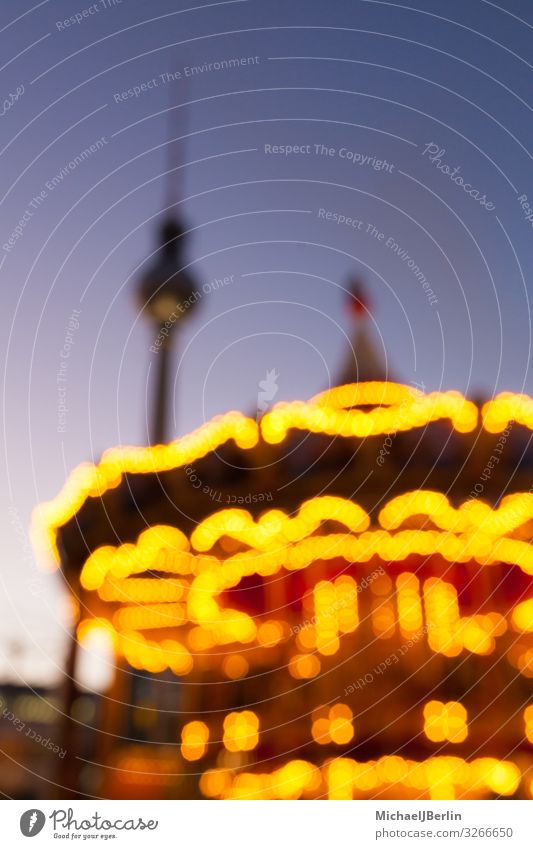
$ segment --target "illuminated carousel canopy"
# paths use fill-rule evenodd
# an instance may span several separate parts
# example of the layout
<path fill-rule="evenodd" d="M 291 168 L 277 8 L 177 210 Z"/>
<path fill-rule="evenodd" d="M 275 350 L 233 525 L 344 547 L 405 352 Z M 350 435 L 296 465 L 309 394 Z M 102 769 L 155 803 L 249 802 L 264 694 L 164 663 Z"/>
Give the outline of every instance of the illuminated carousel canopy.
<path fill-rule="evenodd" d="M 164 756 L 159 746 L 157 782 L 170 787 L 194 760 L 193 792 L 209 797 L 296 798 L 373 796 L 444 798 L 526 794 L 533 721 L 528 701 L 533 670 L 533 600 L 530 595 L 533 571 L 532 398 L 506 393 L 479 407 L 456 392 L 424 393 L 399 384 L 368 382 L 335 387 L 309 401 L 278 404 L 258 422 L 232 411 L 169 445 L 110 449 L 98 464 L 76 468 L 56 499 L 38 508 L 33 526 L 37 545 L 61 568 L 82 609 L 77 633 L 81 642 L 94 627 L 107 629 L 120 664 L 156 676 L 170 673 L 189 684 L 186 714 Z M 141 768 L 147 753 L 127 752 L 123 757 Z"/>

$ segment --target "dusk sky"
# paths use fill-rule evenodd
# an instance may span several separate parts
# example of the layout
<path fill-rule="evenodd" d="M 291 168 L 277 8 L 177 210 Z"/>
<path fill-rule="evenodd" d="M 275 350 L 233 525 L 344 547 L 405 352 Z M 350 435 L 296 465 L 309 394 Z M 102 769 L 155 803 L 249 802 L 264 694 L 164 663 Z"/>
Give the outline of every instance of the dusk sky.
<path fill-rule="evenodd" d="M 180 331 L 173 368 L 172 433 L 183 434 L 216 414 L 232 409 L 255 413 L 260 383 L 273 368 L 278 375 L 276 400 L 308 398 L 337 379 L 352 329 L 345 293 L 353 277 L 365 281 L 372 304 L 374 337 L 393 379 L 480 396 L 508 389 L 532 394 L 530 313 L 533 215 L 530 70 L 533 10 L 528 0 L 429 0 L 401 3 L 372 0 L 240 0 L 197 4 L 194 0 L 47 0 L 33 5 L 22 0 L 3 0 L 0 14 L 1 64 L 1 241 L 4 451 L 1 676 L 13 677 L 10 664 L 29 682 L 51 681 L 59 669 L 66 640 L 64 598 L 59 578 L 38 573 L 27 534 L 32 507 L 56 494 L 71 469 L 117 443 L 145 444 L 154 331 L 135 298 L 136 283 L 157 243 L 157 229 L 170 202 L 189 230 L 184 259 L 201 295 Z M 27 647 L 27 655 L 9 655 L 14 640 Z"/>

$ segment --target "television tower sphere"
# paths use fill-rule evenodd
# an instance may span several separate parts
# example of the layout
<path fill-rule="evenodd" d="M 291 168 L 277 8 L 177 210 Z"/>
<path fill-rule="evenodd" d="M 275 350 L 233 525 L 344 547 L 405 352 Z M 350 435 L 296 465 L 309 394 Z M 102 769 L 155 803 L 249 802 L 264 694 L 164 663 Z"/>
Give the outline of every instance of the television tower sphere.
<path fill-rule="evenodd" d="M 195 291 L 194 279 L 183 268 L 183 250 L 185 230 L 177 219 L 171 218 L 163 223 L 160 230 L 160 248 L 154 263 L 140 279 L 138 292 L 141 300 L 141 304 L 151 318 L 161 325 L 172 317 L 171 326 L 179 319 L 188 315 L 196 300 L 191 297 Z M 186 308 L 179 309 L 186 303 Z"/>
<path fill-rule="evenodd" d="M 141 309 L 151 320 L 155 326 L 156 348 L 157 355 L 154 367 L 155 385 L 153 408 L 149 431 L 149 438 L 152 444 L 162 444 L 167 438 L 170 369 L 171 365 L 170 358 L 177 326 L 181 319 L 188 316 L 199 299 L 193 278 L 184 270 L 183 251 L 186 230 L 176 218 L 168 218 L 160 228 L 160 247 L 153 263 L 139 280 L 137 292 Z"/>

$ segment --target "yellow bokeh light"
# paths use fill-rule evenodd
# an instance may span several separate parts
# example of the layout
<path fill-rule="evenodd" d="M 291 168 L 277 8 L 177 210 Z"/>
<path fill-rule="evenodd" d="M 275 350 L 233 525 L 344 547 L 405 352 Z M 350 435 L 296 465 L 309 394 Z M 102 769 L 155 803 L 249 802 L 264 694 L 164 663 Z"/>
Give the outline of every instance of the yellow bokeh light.
<path fill-rule="evenodd" d="M 434 742 L 441 742 L 448 741 L 454 743 L 464 742 L 468 734 L 467 721 L 467 711 L 460 703 L 452 701 L 445 703 L 433 699 L 424 706 L 424 732 L 428 739 Z"/>
<path fill-rule="evenodd" d="M 223 727 L 223 742 L 226 749 L 231 752 L 246 751 L 251 751 L 258 745 L 259 737 L 259 720 L 257 716 L 253 711 L 243 711 L 230 713 L 224 720 Z"/>
<path fill-rule="evenodd" d="M 468 762 L 458 757 L 440 756 L 417 762 L 397 756 L 383 756 L 376 761 L 358 762 L 348 757 L 328 758 L 322 766 L 316 766 L 306 761 L 290 761 L 284 766 L 269 774 L 248 772 L 236 774 L 221 770 L 210 770 L 201 777 L 200 785 L 203 793 L 210 798 L 234 799 L 245 798 L 276 799 L 321 798 L 325 786 L 329 799 L 373 798 L 377 792 L 393 788 L 393 798 L 409 798 L 418 799 L 422 796 L 433 800 L 460 798 L 473 795 L 481 797 L 494 793 L 511 797 L 517 790 L 520 780 L 520 771 L 514 763 L 493 758 L 479 758 Z"/>
<path fill-rule="evenodd" d="M 420 583 L 417 577 L 413 573 L 407 572 L 400 573 L 396 580 L 397 597 L 398 619 L 402 635 L 407 637 L 423 628 L 423 617 L 420 593 Z"/>
<path fill-rule="evenodd" d="M 313 654 L 299 654 L 292 657 L 289 662 L 288 666 L 291 676 L 297 679 L 310 679 L 316 677 L 319 673 L 321 669 L 321 665 L 319 659 Z"/>
<path fill-rule="evenodd" d="M 528 599 L 518 604 L 514 609 L 512 613 L 512 624 L 515 630 L 519 632 L 533 632 L 533 599 Z"/>
<path fill-rule="evenodd" d="M 318 708 L 313 714 L 314 718 L 312 724 L 311 731 L 313 739 L 320 745 L 326 745 L 332 743 L 339 745 L 347 745 L 354 737 L 353 714 L 351 708 L 347 705 L 342 703 L 338 703 L 328 708 Z"/>
<path fill-rule="evenodd" d="M 283 624 L 274 620 L 270 620 L 260 625 L 257 631 L 257 640 L 259 644 L 265 647 L 272 647 L 278 644 L 283 639 Z"/>
<path fill-rule="evenodd" d="M 249 670 L 249 665 L 246 659 L 241 655 L 227 655 L 223 660 L 222 667 L 223 672 L 229 679 L 234 680 L 244 678 L 247 674 Z"/>
<path fill-rule="evenodd" d="M 183 728 L 181 734 L 181 753 L 184 758 L 189 761 L 195 761 L 201 759 L 207 751 L 207 745 L 209 738 L 209 728 L 204 722 L 198 721 L 193 721 L 186 724 Z"/>
<path fill-rule="evenodd" d="M 524 720 L 524 726 L 525 736 L 528 741 L 533 744 L 533 705 L 529 705 L 531 706 L 526 707 L 523 714 Z"/>

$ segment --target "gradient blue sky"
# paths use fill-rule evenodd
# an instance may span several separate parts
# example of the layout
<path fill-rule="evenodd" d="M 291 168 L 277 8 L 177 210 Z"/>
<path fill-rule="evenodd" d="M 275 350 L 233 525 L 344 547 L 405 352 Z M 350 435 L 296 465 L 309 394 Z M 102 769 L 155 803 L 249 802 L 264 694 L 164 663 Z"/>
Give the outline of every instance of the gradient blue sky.
<path fill-rule="evenodd" d="M 116 442 L 145 442 L 147 379 L 154 333 L 139 313 L 133 294 L 136 271 L 155 246 L 155 229 L 165 203 L 168 165 L 182 165 L 169 179 L 191 232 L 185 256 L 200 288 L 214 279 L 234 275 L 232 283 L 205 295 L 183 328 L 175 362 L 174 433 L 183 433 L 225 409 L 256 410 L 259 381 L 274 367 L 279 373 L 277 399 L 308 397 L 335 379 L 351 332 L 343 288 L 353 274 L 366 280 L 374 306 L 374 333 L 395 378 L 476 394 L 511 389 L 533 392 L 529 369 L 532 230 L 518 199 L 525 193 L 533 207 L 531 140 L 531 70 L 533 11 L 527 0 L 395 2 L 375 0 L 253 0 L 204 4 L 189 0 L 123 0 L 117 3 L 4 0 L 0 14 L 2 98 L 24 90 L 1 117 L 1 241 L 4 246 L 27 210 L 33 212 L 11 250 L 0 249 L 4 376 L 3 601 L 0 625 L 0 655 L 15 638 L 29 647 L 16 662 L 23 677 L 50 681 L 64 647 L 64 604 L 57 579 L 38 576 L 25 532 L 33 505 L 56 494 L 70 469 Z M 65 432 L 58 433 L 57 373 L 72 311 L 80 311 L 67 368 Z M 423 151 L 430 142 L 445 150 L 440 158 L 495 205 L 489 211 L 435 166 Z M 183 79 L 185 67 L 255 56 L 258 62 Z M 439 302 L 431 304 L 408 264 L 386 246 L 391 237 L 424 273 Z M 50 191 L 45 185 L 100 137 L 106 142 Z M 392 164 L 381 172 L 339 156 L 342 148 Z M 265 145 L 309 145 L 311 153 L 287 156 L 265 153 Z M 362 221 L 359 229 L 321 219 L 320 208 Z M 154 79 L 158 84 L 119 103 L 115 95 Z M 67 27 L 60 22 L 86 9 L 86 16 Z M 315 155 L 314 144 L 334 149 L 333 156 Z M 160 75 L 178 70 L 183 78 L 164 83 Z M 171 137 L 188 136 L 165 152 L 169 128 Z M 41 205 L 32 210 L 31 199 L 44 191 Z M 4 658 L 0 673 L 11 674 Z"/>

